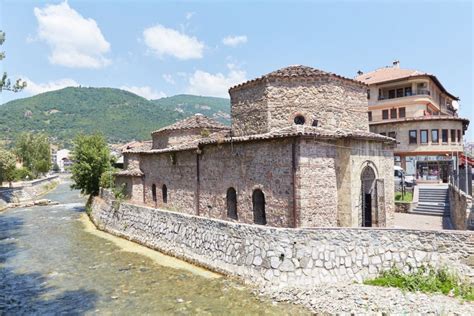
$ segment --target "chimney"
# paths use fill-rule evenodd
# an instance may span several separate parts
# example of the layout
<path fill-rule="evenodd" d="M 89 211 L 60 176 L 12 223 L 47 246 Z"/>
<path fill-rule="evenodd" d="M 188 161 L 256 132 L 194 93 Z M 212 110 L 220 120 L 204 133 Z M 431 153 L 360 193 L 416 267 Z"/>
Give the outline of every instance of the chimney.
<path fill-rule="evenodd" d="M 360 70 L 358 70 L 357 72 L 357 76 L 358 74 L 359 76 L 363 74 L 364 73 Z"/>
<path fill-rule="evenodd" d="M 391 63 L 393 64 L 393 68 L 400 68 L 400 61 L 399 60 L 395 60 Z"/>

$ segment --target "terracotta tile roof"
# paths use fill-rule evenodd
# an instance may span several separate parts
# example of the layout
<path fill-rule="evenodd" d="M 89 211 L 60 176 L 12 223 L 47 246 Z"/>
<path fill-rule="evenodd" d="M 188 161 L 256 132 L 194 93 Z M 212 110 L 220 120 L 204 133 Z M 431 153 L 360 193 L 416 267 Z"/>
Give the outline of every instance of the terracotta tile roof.
<path fill-rule="evenodd" d="M 382 141 L 390 143 L 395 143 L 394 139 L 371 132 L 340 129 L 335 129 L 329 130 L 318 127 L 307 126 L 303 125 L 292 125 L 292 126 L 273 131 L 268 133 L 234 137 L 227 137 L 223 139 L 203 140 L 199 144 L 227 143 L 234 142 L 240 142 L 256 140 L 274 139 L 281 138 L 299 136 L 304 136 L 313 137 L 321 139 L 327 139 L 350 138 Z"/>
<path fill-rule="evenodd" d="M 134 148 L 130 150 L 124 151 L 124 153 L 147 153 L 151 154 L 156 153 L 163 153 L 168 152 L 188 150 L 193 149 L 197 149 L 200 142 L 204 140 L 214 140 L 223 139 L 229 136 L 231 130 L 225 129 L 227 130 L 223 130 L 210 134 L 208 137 L 191 141 L 186 142 L 181 144 L 170 147 L 158 149 L 152 149 L 152 145 L 151 143 L 141 147 Z"/>
<path fill-rule="evenodd" d="M 293 78 L 311 78 L 325 76 L 331 76 L 365 86 L 365 83 L 357 80 L 345 77 L 332 73 L 324 71 L 310 67 L 301 65 L 292 65 L 269 73 L 260 77 L 250 80 L 232 87 L 229 89 L 229 93 L 232 90 L 239 89 L 245 86 L 250 85 L 272 79 L 284 78 L 288 79 Z"/>
<path fill-rule="evenodd" d="M 356 80 L 363 82 L 369 85 L 393 80 L 400 79 L 408 78 L 414 76 L 426 75 L 430 76 L 430 74 L 418 71 L 419 70 L 403 69 L 396 67 L 386 67 L 384 68 L 380 68 L 370 72 L 361 74 L 361 75 L 355 77 Z"/>
<path fill-rule="evenodd" d="M 355 80 L 363 82 L 368 85 L 384 83 L 400 80 L 426 76 L 431 78 L 438 86 L 442 91 L 455 100 L 459 100 L 459 98 L 449 93 L 440 82 L 435 75 L 420 71 L 416 70 L 407 69 L 403 69 L 398 67 L 392 67 L 388 66 L 386 67 L 377 69 L 373 71 L 359 75 L 354 78 Z"/>
<path fill-rule="evenodd" d="M 165 131 L 176 130 L 181 130 L 199 128 L 206 128 L 214 130 L 229 130 L 229 127 L 216 121 L 201 114 L 196 114 L 192 116 L 165 127 L 151 133 L 153 134 Z"/>
<path fill-rule="evenodd" d="M 125 152 L 128 153 L 134 153 L 153 154 L 170 152 L 187 150 L 198 149 L 199 145 L 218 144 L 224 143 L 239 142 L 284 138 L 288 137 L 303 136 L 321 139 L 332 139 L 349 138 L 380 141 L 390 143 L 396 143 L 394 139 L 371 132 L 347 130 L 343 129 L 328 130 L 317 127 L 297 125 L 292 126 L 267 133 L 235 137 L 230 137 L 227 131 L 221 131 L 210 135 L 209 137 L 185 143 L 171 147 L 161 149 L 139 148 Z"/>

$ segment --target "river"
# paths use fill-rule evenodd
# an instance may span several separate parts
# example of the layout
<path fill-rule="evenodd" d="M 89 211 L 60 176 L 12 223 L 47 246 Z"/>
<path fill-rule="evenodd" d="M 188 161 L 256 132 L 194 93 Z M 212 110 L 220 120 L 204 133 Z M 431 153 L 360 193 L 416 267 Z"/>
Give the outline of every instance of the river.
<path fill-rule="evenodd" d="M 0 213 L 0 315 L 25 314 L 45 314 L 160 315 L 291 315 L 308 314 L 305 310 L 293 305 L 272 302 L 255 296 L 250 289 L 235 281 L 127 241 L 96 230 L 88 220 L 83 207 L 85 200 L 78 192 L 69 189 L 70 182 L 66 180 L 44 198 L 60 202 L 60 205 L 11 209 Z"/>

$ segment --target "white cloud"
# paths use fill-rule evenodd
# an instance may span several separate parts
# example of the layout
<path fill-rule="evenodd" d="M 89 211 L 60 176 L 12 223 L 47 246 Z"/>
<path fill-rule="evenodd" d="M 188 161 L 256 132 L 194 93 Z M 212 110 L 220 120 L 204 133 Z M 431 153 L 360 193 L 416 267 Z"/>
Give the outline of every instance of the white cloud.
<path fill-rule="evenodd" d="M 234 64 L 228 64 L 227 66 L 229 70 L 227 74 L 219 73 L 213 74 L 199 70 L 195 71 L 189 78 L 189 82 L 188 93 L 200 95 L 223 97 L 229 97 L 228 90 L 230 87 L 243 82 L 247 80 L 245 71 L 237 68 Z"/>
<path fill-rule="evenodd" d="M 23 90 L 30 95 L 34 95 L 50 91 L 58 90 L 67 87 L 75 86 L 74 87 L 80 86 L 74 79 L 65 78 L 53 81 L 50 81 L 46 83 L 36 83 L 29 79 L 22 76 L 27 83 L 27 87 Z"/>
<path fill-rule="evenodd" d="M 171 74 L 163 74 L 162 76 L 165 81 L 173 85 L 176 83 Z"/>
<path fill-rule="evenodd" d="M 120 89 L 128 91 L 136 94 L 150 100 L 155 99 L 166 97 L 165 93 L 161 91 L 159 92 L 148 86 L 136 87 L 138 86 L 121 86 Z"/>
<path fill-rule="evenodd" d="M 110 51 L 110 45 L 106 40 L 103 35 L 95 20 L 89 18 L 85 18 L 69 6 L 68 2 L 64 2 L 57 5 L 48 5 L 43 8 L 35 8 L 34 13 L 38 22 L 38 28 L 37 39 L 45 42 L 51 47 L 51 53 L 48 60 L 53 64 L 74 68 L 98 68 L 106 66 L 111 62 L 103 55 Z"/>
<path fill-rule="evenodd" d="M 192 37 L 173 29 L 164 27 L 165 26 L 159 25 L 145 29 L 143 33 L 145 44 L 160 58 L 166 55 L 172 56 L 182 60 L 193 59 L 198 59 L 203 57 L 204 43 L 200 42 L 196 37 Z"/>
<path fill-rule="evenodd" d="M 247 42 L 247 36 L 243 35 L 239 35 L 241 36 L 228 36 L 223 39 L 222 42 L 225 45 L 234 47 Z"/>
<path fill-rule="evenodd" d="M 185 16 L 186 20 L 190 20 L 195 14 L 195 12 L 187 12 Z"/>

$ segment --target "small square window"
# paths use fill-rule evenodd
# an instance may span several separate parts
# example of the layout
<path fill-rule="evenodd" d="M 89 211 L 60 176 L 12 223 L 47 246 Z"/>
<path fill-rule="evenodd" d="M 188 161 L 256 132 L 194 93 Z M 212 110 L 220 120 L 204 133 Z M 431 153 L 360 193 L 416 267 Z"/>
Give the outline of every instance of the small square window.
<path fill-rule="evenodd" d="M 396 132 L 393 131 L 388 133 L 388 137 L 390 137 L 396 139 Z"/>
<path fill-rule="evenodd" d="M 404 107 L 400 107 L 398 110 L 399 114 L 399 118 L 405 118 L 406 116 L 406 108 Z"/>
<path fill-rule="evenodd" d="M 395 90 L 389 90 L 389 93 L 388 98 L 391 99 L 395 98 Z"/>
<path fill-rule="evenodd" d="M 386 132 L 381 132 L 380 135 L 385 136 L 386 136 Z"/>
<path fill-rule="evenodd" d="M 397 109 L 395 108 L 393 109 L 391 109 L 390 112 L 390 118 L 392 119 L 396 119 L 397 117 Z"/>

